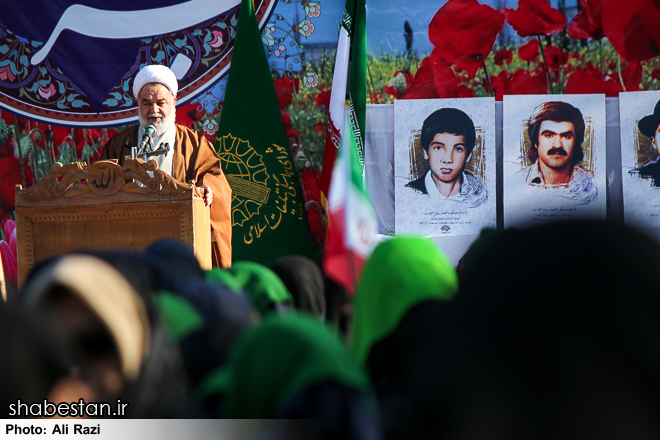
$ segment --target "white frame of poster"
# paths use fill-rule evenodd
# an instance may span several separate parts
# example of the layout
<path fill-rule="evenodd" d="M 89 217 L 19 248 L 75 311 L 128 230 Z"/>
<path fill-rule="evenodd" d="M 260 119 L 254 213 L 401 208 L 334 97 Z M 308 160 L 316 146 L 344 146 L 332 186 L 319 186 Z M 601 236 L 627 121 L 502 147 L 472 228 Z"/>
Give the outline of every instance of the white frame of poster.
<path fill-rule="evenodd" d="M 503 101 L 503 211 L 504 227 L 528 225 L 551 221 L 586 219 L 606 219 L 606 141 L 605 96 L 600 94 L 580 95 L 505 95 Z M 558 113 L 570 120 L 575 116 L 574 107 L 580 111 L 585 128 L 581 147 L 583 158 L 576 164 L 576 154 L 571 155 L 573 166 L 568 183 L 550 185 L 539 165 L 548 163 L 551 159 L 537 160 L 539 149 L 533 150 L 529 137 L 529 121 L 534 117 L 539 123 L 539 127 L 546 121 L 563 123 L 554 119 Z M 559 152 L 554 155 L 566 157 L 564 148 L 558 148 Z M 573 136 L 579 137 L 579 130 L 574 130 Z M 552 133 L 544 128 L 542 132 Z M 554 102 L 564 103 L 547 105 Z M 546 170 L 554 171 L 548 166 Z"/>
<path fill-rule="evenodd" d="M 653 125 L 652 121 L 660 121 L 660 109 L 655 113 L 655 108 L 660 100 L 660 91 L 635 92 L 619 93 L 621 152 L 621 174 L 625 223 L 633 226 L 655 228 L 660 227 L 660 174 L 657 180 L 653 177 L 655 165 L 656 160 L 660 169 L 660 162 L 657 147 L 653 145 L 651 138 L 642 132 L 639 127 L 639 122 L 643 120 Z"/>
<path fill-rule="evenodd" d="M 396 100 L 394 106 L 395 233 L 417 233 L 433 236 L 478 234 L 484 227 L 496 227 L 495 102 L 493 98 L 458 98 L 454 99 L 414 100 Z M 429 171 L 429 153 L 424 153 L 420 140 L 422 126 L 428 117 L 440 109 L 456 109 L 451 114 L 453 119 L 458 112 L 468 116 L 474 126 L 475 136 L 475 145 L 461 175 L 463 179 L 459 194 L 444 196 L 439 191 L 423 193 L 424 189 L 430 185 L 437 189 L 430 179 L 434 176 Z M 464 116 L 458 116 L 458 120 L 463 120 Z"/>

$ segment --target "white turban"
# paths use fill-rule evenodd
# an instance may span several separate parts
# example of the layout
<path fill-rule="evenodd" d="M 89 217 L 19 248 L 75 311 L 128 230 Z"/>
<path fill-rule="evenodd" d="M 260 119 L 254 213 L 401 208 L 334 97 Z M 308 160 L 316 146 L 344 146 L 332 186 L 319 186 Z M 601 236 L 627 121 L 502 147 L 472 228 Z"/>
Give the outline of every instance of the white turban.
<path fill-rule="evenodd" d="M 174 72 L 166 66 L 160 65 L 149 65 L 140 70 L 136 76 L 133 83 L 133 95 L 137 100 L 143 86 L 149 83 L 158 83 L 163 85 L 169 89 L 173 96 L 176 96 L 178 89 L 178 83 Z"/>

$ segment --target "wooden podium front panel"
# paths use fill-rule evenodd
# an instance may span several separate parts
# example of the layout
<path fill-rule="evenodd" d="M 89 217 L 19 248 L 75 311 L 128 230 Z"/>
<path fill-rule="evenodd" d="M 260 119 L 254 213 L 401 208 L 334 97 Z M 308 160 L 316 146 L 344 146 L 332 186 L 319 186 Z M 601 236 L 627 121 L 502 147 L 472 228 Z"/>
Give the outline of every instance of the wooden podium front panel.
<path fill-rule="evenodd" d="M 206 207 L 199 191 L 194 185 L 179 182 L 160 170 L 154 160 L 147 163 L 139 159 L 126 159 L 121 167 L 113 161 L 98 161 L 88 167 L 84 163 L 54 164 L 53 171 L 31 187 L 24 190 L 18 185 L 16 189 L 16 206 L 19 285 L 23 283 L 28 273 L 38 261 L 48 257 L 81 250 L 127 249 L 139 251 L 164 238 L 177 239 L 190 245 L 204 270 L 211 268 L 211 245 L 210 208 Z"/>
<path fill-rule="evenodd" d="M 21 283 L 37 261 L 52 256 L 82 250 L 125 249 L 141 250 L 164 238 L 177 239 L 189 244 L 205 269 L 211 267 L 210 236 L 210 225 L 206 213 L 206 229 L 204 223 L 193 228 L 193 214 L 190 209 L 190 201 L 165 203 L 159 202 L 148 202 L 106 206 L 100 205 L 80 207 L 74 212 L 69 208 L 50 208 L 46 212 L 39 208 L 24 208 L 17 211 L 17 224 L 23 225 L 23 233 L 18 247 L 19 255 L 19 279 Z M 203 212 L 203 201 L 198 199 L 201 203 Z"/>
<path fill-rule="evenodd" d="M 211 235 L 210 212 L 210 207 L 206 206 L 203 199 L 195 197 L 192 204 L 192 244 L 194 252 L 203 270 L 210 270 L 212 266 Z"/>

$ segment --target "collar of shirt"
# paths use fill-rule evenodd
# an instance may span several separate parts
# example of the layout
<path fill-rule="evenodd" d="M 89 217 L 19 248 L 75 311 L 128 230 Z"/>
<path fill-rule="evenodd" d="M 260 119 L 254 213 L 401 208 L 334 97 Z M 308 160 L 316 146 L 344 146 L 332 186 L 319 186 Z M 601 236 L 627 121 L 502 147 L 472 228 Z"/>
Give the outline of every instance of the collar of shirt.
<path fill-rule="evenodd" d="M 434 180 L 433 179 L 431 170 L 429 170 L 426 175 L 424 180 L 427 192 L 428 198 L 443 200 L 459 198 L 463 196 L 467 190 L 468 180 L 464 171 L 461 173 L 462 179 L 462 183 L 460 191 L 460 194 L 449 196 L 445 196 L 440 193 Z"/>
<path fill-rule="evenodd" d="M 571 176 L 568 182 L 564 184 L 551 185 L 546 183 L 544 176 L 540 168 L 539 160 L 536 160 L 530 167 L 529 172 L 526 177 L 526 182 L 531 185 L 536 185 L 546 187 L 567 187 L 574 178 L 576 174 L 588 174 L 587 170 L 582 169 L 579 165 L 574 165 L 573 170 L 572 168 Z"/>
<path fill-rule="evenodd" d="M 169 144 L 169 150 L 167 154 L 151 157 L 154 160 L 158 163 L 159 169 L 165 172 L 171 176 L 173 169 L 172 161 L 176 137 L 176 124 L 173 123 L 164 134 L 158 137 L 157 136 L 153 136 L 154 149 L 157 149 L 161 144 Z M 138 139 L 142 139 L 144 132 L 144 128 L 140 125 L 138 132 Z"/>

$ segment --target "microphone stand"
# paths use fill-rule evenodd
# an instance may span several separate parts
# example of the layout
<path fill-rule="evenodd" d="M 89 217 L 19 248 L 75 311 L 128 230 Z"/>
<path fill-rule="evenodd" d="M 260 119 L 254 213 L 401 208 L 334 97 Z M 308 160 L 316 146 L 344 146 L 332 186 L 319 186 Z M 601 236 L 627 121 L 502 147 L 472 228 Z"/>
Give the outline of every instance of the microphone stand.
<path fill-rule="evenodd" d="M 125 143 L 125 147 L 129 148 L 132 153 L 124 158 L 138 159 L 142 159 L 145 163 L 149 158 L 169 153 L 170 148 L 169 143 L 160 143 L 159 148 L 153 151 L 142 151 L 146 149 L 144 148 L 140 151 L 138 151 L 138 147 L 134 146 L 128 139 Z M 145 187 L 142 183 L 136 180 L 135 182 L 138 186 Z M 148 172 L 152 178 L 153 176 L 153 172 Z"/>
<path fill-rule="evenodd" d="M 146 162 L 149 158 L 156 156 L 162 155 L 168 153 L 170 149 L 169 143 L 161 143 L 158 149 L 153 150 L 153 146 L 150 141 L 145 147 L 138 151 L 138 147 L 133 145 L 130 141 L 126 141 L 125 146 L 131 151 L 131 155 L 125 157 L 135 159 L 140 158 Z"/>

